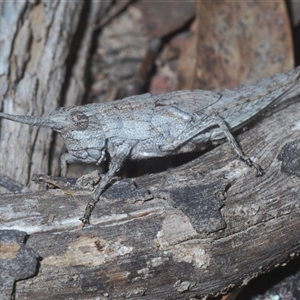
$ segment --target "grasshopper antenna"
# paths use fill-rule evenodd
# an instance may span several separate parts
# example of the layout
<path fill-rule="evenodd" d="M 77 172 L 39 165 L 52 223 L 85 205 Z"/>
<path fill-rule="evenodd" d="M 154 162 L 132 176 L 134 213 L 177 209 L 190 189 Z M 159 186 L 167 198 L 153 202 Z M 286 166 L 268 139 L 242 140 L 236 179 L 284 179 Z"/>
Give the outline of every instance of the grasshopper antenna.
<path fill-rule="evenodd" d="M 55 124 L 51 121 L 50 120 L 41 118 L 42 117 L 32 116 L 12 115 L 0 112 L 0 117 L 4 118 L 5 119 L 17 122 L 34 126 L 38 126 L 52 128 L 54 125 Z"/>

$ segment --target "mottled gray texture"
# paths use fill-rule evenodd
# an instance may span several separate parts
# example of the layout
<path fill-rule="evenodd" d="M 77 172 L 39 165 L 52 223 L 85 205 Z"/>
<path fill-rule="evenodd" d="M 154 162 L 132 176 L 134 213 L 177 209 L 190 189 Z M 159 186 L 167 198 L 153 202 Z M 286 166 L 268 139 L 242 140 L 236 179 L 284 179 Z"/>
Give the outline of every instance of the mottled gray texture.
<path fill-rule="evenodd" d="M 258 175 L 263 175 L 263 170 L 248 157 L 244 155 L 231 133 L 231 132 L 241 128 L 266 109 L 271 107 L 299 93 L 299 74 L 300 68 L 265 79 L 260 80 L 256 84 L 245 86 L 232 90 L 226 90 L 220 93 L 200 90 L 179 91 L 153 96 L 146 94 L 130 97 L 111 103 L 91 104 L 66 108 L 61 108 L 50 114 L 49 119 L 45 120 L 37 117 L 23 116 L 16 116 L 0 113 L 0 117 L 27 124 L 48 127 L 60 133 L 65 142 L 67 152 L 61 156 L 61 176 L 66 176 L 68 163 L 80 162 L 100 164 L 109 153 L 111 160 L 108 172 L 97 187 L 81 221 L 88 224 L 90 216 L 100 196 L 115 174 L 120 168 L 126 158 L 140 159 L 194 151 L 198 149 L 204 149 L 207 142 L 218 143 L 226 138 L 230 143 L 238 156 L 250 166 L 255 166 Z"/>

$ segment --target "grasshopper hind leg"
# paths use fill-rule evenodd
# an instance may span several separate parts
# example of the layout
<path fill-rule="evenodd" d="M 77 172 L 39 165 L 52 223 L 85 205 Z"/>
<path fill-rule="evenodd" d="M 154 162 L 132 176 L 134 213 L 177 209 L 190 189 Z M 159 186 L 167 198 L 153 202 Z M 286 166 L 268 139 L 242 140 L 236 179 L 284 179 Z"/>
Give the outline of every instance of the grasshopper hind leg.
<path fill-rule="evenodd" d="M 237 143 L 224 119 L 216 113 L 206 119 L 206 128 L 203 127 L 202 121 L 196 122 L 186 129 L 180 133 L 177 137 L 172 139 L 169 143 L 162 146 L 160 148 L 161 151 L 172 151 L 177 148 L 178 148 L 186 143 L 191 140 L 197 141 L 197 135 L 201 134 L 204 129 L 215 127 L 217 126 L 230 144 L 235 152 L 241 160 L 245 162 L 248 166 L 256 168 L 257 176 L 263 176 L 264 172 L 261 166 L 253 161 L 247 156 L 245 156 L 239 145 Z M 211 136 L 207 139 L 210 140 L 214 143 L 214 140 Z M 220 139 L 218 138 L 216 141 Z"/>
<path fill-rule="evenodd" d="M 247 156 L 245 156 L 243 152 L 237 143 L 235 139 L 231 133 L 230 130 L 225 122 L 218 114 L 214 114 L 214 118 L 216 123 L 220 128 L 224 134 L 226 138 L 231 145 L 233 149 L 242 161 L 244 161 L 248 166 L 256 168 L 257 176 L 261 176 L 265 173 L 262 167 L 258 164 L 254 162 Z"/>

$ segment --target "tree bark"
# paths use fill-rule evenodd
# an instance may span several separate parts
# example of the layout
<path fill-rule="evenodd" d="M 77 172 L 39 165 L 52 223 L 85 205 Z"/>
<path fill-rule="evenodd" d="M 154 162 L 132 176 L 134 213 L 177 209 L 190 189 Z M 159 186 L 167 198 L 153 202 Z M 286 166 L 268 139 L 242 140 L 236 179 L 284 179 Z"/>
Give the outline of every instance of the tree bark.
<path fill-rule="evenodd" d="M 78 105 L 85 92 L 85 70 L 88 59 L 93 33 L 93 27 L 101 16 L 101 10 L 111 1 L 61 1 L 41 2 L 29 1 L 8 1 L 0 3 L 0 17 L 1 67 L 0 88 L 0 107 L 5 113 L 34 115 L 46 117 L 59 106 L 69 105 Z M 57 174 L 59 170 L 59 163 L 52 166 L 49 160 L 50 149 L 54 144 L 52 131 L 22 125 L 17 123 L 1 120 L 0 134 L 1 138 L 0 143 L 0 172 L 21 183 L 27 185 L 33 173 L 49 173 L 51 167 L 53 174 Z M 57 155 L 62 152 L 63 143 L 57 143 L 55 148 Z"/>
<path fill-rule="evenodd" d="M 263 177 L 256 177 L 254 169 L 247 166 L 237 158 L 227 142 L 202 156 L 180 167 L 160 173 L 147 175 L 134 179 L 117 180 L 105 193 L 93 213 L 90 226 L 82 228 L 79 220 L 90 197 L 87 192 L 52 190 L 35 194 L 7 195 L 2 196 L 0 230 L 14 230 L 27 232 L 26 246 L 34 251 L 40 262 L 34 276 L 25 280 L 17 281 L 15 291 L 16 298 L 62 299 L 105 298 L 155 299 L 186 299 L 224 292 L 234 286 L 246 284 L 250 279 L 285 263 L 299 254 L 300 246 L 298 235 L 300 230 L 299 191 L 299 151 L 300 147 L 298 114 L 300 103 L 296 103 L 281 111 L 260 120 L 250 130 L 238 136 L 238 141 L 246 154 L 256 158 L 266 172 Z M 227 197 L 223 199 L 221 191 L 227 186 Z"/>

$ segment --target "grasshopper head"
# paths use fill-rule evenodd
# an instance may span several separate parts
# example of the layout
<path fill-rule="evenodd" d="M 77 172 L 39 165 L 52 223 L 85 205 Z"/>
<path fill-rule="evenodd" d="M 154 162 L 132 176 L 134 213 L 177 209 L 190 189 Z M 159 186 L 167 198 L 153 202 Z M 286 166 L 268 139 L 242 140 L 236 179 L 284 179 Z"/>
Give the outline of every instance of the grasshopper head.
<path fill-rule="evenodd" d="M 89 123 L 89 119 L 88 118 L 83 112 L 79 111 L 73 111 L 69 109 L 71 108 L 60 108 L 54 112 L 50 114 L 49 119 L 50 124 L 52 124 L 51 128 L 56 131 L 61 133 L 74 130 L 83 130 L 87 129 Z"/>
<path fill-rule="evenodd" d="M 89 119 L 84 113 L 73 108 L 59 108 L 59 109 L 50 114 L 48 119 L 41 118 L 41 117 L 21 115 L 12 115 L 0 112 L 0 117 L 17 122 L 30 125 L 35 126 L 45 127 L 53 129 L 55 131 L 62 133 L 74 130 L 81 131 L 87 129 L 89 123 Z"/>

